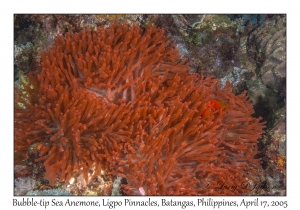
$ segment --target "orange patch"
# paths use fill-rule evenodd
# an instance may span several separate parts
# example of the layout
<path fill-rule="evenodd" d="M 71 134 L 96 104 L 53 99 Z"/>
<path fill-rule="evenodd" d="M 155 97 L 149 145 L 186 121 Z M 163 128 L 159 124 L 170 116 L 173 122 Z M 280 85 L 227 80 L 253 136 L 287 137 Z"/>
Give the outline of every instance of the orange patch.
<path fill-rule="evenodd" d="M 38 150 L 41 150 L 43 146 L 42 144 L 39 144 L 37 147 Z"/>
<path fill-rule="evenodd" d="M 205 104 L 202 113 L 201 111 L 201 116 L 203 117 L 207 117 L 213 115 L 216 110 L 223 110 L 227 108 L 228 106 L 228 105 L 220 101 L 215 100 L 211 100 Z"/>
<path fill-rule="evenodd" d="M 219 29 L 216 33 L 217 35 L 222 34 L 222 33 Z"/>
<path fill-rule="evenodd" d="M 284 166 L 285 164 L 285 159 L 287 159 L 283 156 L 281 156 L 278 158 L 278 162 L 280 166 Z"/>
<path fill-rule="evenodd" d="M 227 35 L 231 38 L 235 38 L 235 34 L 232 33 Z"/>

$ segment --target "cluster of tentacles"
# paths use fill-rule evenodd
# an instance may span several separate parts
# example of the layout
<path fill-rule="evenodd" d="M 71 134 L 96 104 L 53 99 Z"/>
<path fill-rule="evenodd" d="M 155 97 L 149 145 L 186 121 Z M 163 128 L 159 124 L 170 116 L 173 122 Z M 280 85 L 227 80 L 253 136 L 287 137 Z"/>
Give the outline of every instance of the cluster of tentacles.
<path fill-rule="evenodd" d="M 75 172 L 83 173 L 87 181 L 89 172 L 93 168 L 93 177 L 99 175 L 102 170 L 112 175 L 126 178 L 127 183 L 122 186 L 125 193 L 129 195 L 226 195 L 245 194 L 251 189 L 245 185 L 250 181 L 256 181 L 260 168 L 259 160 L 254 158 L 258 151 L 257 140 L 262 133 L 263 125 L 260 120 L 252 117 L 253 109 L 245 94 L 234 96 L 228 83 L 222 90 L 217 79 L 189 73 L 189 66 L 180 56 L 178 51 L 165 35 L 163 30 L 149 24 L 144 29 L 134 24 L 131 28 L 125 23 L 114 22 L 108 28 L 100 27 L 95 32 L 88 29 L 72 35 L 68 34 L 56 38 L 54 46 L 42 54 L 42 69 L 28 75 L 28 79 L 15 88 L 15 161 L 24 157 L 30 145 L 38 143 L 40 152 L 36 162 L 43 162 L 46 170 L 45 175 L 52 185 L 57 181 L 63 181 L 67 183 Z"/>

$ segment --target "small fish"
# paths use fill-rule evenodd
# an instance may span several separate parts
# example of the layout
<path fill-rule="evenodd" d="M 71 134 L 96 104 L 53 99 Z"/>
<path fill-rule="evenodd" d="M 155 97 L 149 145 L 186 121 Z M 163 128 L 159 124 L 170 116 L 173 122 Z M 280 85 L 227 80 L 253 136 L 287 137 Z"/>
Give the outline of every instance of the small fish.
<path fill-rule="evenodd" d="M 220 110 L 224 110 L 229 106 L 223 102 L 215 100 L 211 100 L 209 101 L 204 105 L 203 110 L 201 113 L 201 117 L 207 117 L 213 115 L 214 113 L 217 109 Z"/>

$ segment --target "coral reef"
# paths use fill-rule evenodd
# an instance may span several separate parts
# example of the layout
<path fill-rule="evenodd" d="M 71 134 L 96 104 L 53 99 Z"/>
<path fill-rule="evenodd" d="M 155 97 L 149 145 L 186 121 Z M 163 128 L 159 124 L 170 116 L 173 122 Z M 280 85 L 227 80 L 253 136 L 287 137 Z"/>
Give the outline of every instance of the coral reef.
<path fill-rule="evenodd" d="M 30 191 L 25 195 L 30 196 L 71 196 L 70 192 L 66 191 L 67 190 L 57 189 L 53 189 L 49 190 L 34 190 Z"/>
<path fill-rule="evenodd" d="M 275 16 L 270 19 L 266 21 L 250 34 L 248 44 L 248 51 L 251 56 L 256 62 L 259 68 L 259 73 L 261 76 L 263 84 L 277 92 L 285 94 L 286 90 L 286 25 L 286 17 Z"/>
<path fill-rule="evenodd" d="M 250 23 L 254 25 L 256 24 L 260 24 L 264 22 L 266 18 L 267 18 L 271 15 L 259 14 L 231 14 L 227 16 L 232 20 L 240 19 L 241 20 L 243 25 L 247 25 L 247 23 L 252 22 Z"/>
<path fill-rule="evenodd" d="M 264 161 L 266 164 L 265 168 L 265 173 L 270 175 L 266 177 L 266 181 L 269 186 L 272 186 L 274 195 L 286 195 L 286 123 L 282 116 L 281 119 L 275 127 L 275 128 L 268 132 L 269 137 L 270 141 L 265 144 L 269 145 L 266 148 L 266 155 Z M 280 115 L 285 117 L 285 110 L 280 110 L 278 112 L 283 114 Z M 265 194 L 273 194 L 273 193 L 266 190 Z"/>
<path fill-rule="evenodd" d="M 256 114 L 263 117 L 266 122 L 266 131 L 262 140 L 259 144 L 261 155 L 259 155 L 262 159 L 263 172 L 262 185 L 258 191 L 252 192 L 262 195 L 285 195 L 286 193 L 286 135 L 286 118 L 286 103 L 285 99 L 286 95 L 286 15 L 266 15 L 265 21 L 259 25 L 255 26 L 248 34 L 247 47 L 248 58 L 255 64 L 255 76 L 250 80 L 245 82 L 248 95 L 254 103 L 254 107 Z"/>
<path fill-rule="evenodd" d="M 278 93 L 271 89 L 266 87 L 262 82 L 260 79 L 253 80 L 253 79 L 246 82 L 246 86 L 248 91 L 248 95 L 251 99 L 253 103 L 254 109 L 256 109 L 256 115 L 260 116 L 264 116 L 263 117 L 266 122 L 266 127 L 270 128 L 276 123 L 275 112 L 284 106 L 282 99 L 278 97 Z"/>
<path fill-rule="evenodd" d="M 26 195 L 27 192 L 33 189 L 34 189 L 35 185 L 36 185 L 36 181 L 34 179 L 27 177 L 23 178 L 19 178 L 15 180 L 14 181 L 14 195 L 17 196 L 22 196 Z"/>
<path fill-rule="evenodd" d="M 250 188 L 233 187 L 249 181 L 258 182 L 261 168 L 260 161 L 254 157 L 258 153 L 257 142 L 264 127 L 259 118 L 252 117 L 254 111 L 245 93 L 235 97 L 228 82 L 222 89 L 219 80 L 209 77 L 189 73 L 189 64 L 184 61 L 173 43 L 169 41 L 163 30 L 149 24 L 144 28 L 137 25 L 130 27 L 125 23 L 114 22 L 108 28 L 100 27 L 95 31 L 88 29 L 72 34 L 66 33 L 65 37 L 59 36 L 55 39 L 54 46 L 41 55 L 41 69 L 28 75 L 28 82 L 21 82 L 20 86 L 15 88 L 15 160 L 26 159 L 25 155 L 31 145 L 36 144 L 40 154 L 34 162 L 42 162 L 45 167 L 45 175 L 52 186 L 58 181 L 68 183 L 77 174 L 82 175 L 86 182 L 99 176 L 102 170 L 111 175 L 126 178 L 126 183 L 122 185 L 123 192 L 129 195 L 237 195 L 249 193 Z M 222 187 L 224 182 L 228 187 Z"/>
<path fill-rule="evenodd" d="M 96 196 L 107 195 L 111 195 L 112 193 L 113 183 L 110 176 L 101 171 L 101 175 L 97 175 L 96 177 L 92 178 L 94 168 L 90 170 L 89 176 L 88 179 L 88 183 L 86 180 L 83 174 L 83 173 L 78 174 L 78 173 L 73 176 L 69 181 L 65 187 L 65 190 L 69 191 L 72 195 Z"/>
<path fill-rule="evenodd" d="M 113 196 L 117 196 L 121 195 L 120 193 L 121 179 L 122 179 L 121 177 L 117 177 L 114 181 L 111 195 Z"/>
<path fill-rule="evenodd" d="M 15 48 L 14 71 L 15 80 L 17 80 L 21 71 L 26 74 L 30 71 L 33 71 L 40 68 L 41 59 L 40 55 L 42 50 L 46 50 L 48 46 L 52 46 L 56 36 L 64 34 L 67 32 L 72 33 L 78 32 L 87 27 L 95 30 L 99 26 L 108 26 L 114 19 L 126 20 L 132 24 L 138 20 L 142 20 L 141 15 L 90 15 L 82 14 L 78 15 L 56 14 L 55 15 L 49 14 L 14 14 L 14 42 Z"/>
<path fill-rule="evenodd" d="M 237 28 L 236 23 L 231 21 L 226 15 L 171 15 L 163 15 L 156 17 L 155 22 L 160 27 L 166 28 L 166 31 L 172 34 L 172 38 L 175 39 L 182 50 L 182 55 L 191 61 L 191 72 L 199 72 L 215 76 L 219 78 L 224 77 L 227 73 L 231 71 L 236 59 L 234 58 L 239 45 L 239 34 L 236 34 Z"/>
<path fill-rule="evenodd" d="M 263 182 L 252 192 L 253 194 L 268 195 L 286 195 L 286 109 L 284 106 L 283 108 L 275 112 L 276 119 L 273 127 L 267 130 L 262 140 L 259 145 L 262 154 L 266 154 L 262 158 L 262 165 L 263 169 L 262 178 Z"/>
<path fill-rule="evenodd" d="M 32 63 L 32 55 L 33 47 L 32 43 L 28 42 L 24 45 L 20 44 L 21 45 L 15 45 L 14 48 L 15 53 L 14 54 L 15 65 L 14 68 L 15 72 L 14 73 L 14 80 L 16 81 L 19 77 L 18 72 L 23 72 L 26 74 L 31 71 L 33 67 L 31 61 Z"/>
<path fill-rule="evenodd" d="M 267 127 L 270 129 L 274 128 L 276 121 L 275 113 L 279 110 L 285 107 L 286 87 L 286 19 L 285 15 L 276 15 L 270 16 L 268 15 L 266 20 L 261 24 L 251 30 L 248 37 L 247 44 L 247 51 L 248 57 L 255 65 L 255 75 L 251 80 L 246 82 L 246 89 L 249 90 L 249 97 L 255 102 L 254 107 L 257 113 L 267 121 Z"/>

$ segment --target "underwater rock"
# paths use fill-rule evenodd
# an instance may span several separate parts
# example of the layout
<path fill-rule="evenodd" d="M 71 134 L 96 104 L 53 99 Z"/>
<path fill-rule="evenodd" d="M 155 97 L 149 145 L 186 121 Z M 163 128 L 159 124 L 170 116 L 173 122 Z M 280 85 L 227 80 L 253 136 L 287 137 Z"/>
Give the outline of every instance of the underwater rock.
<path fill-rule="evenodd" d="M 268 16 L 270 16 L 271 15 L 259 14 L 229 14 L 228 16 L 231 20 L 242 19 L 243 21 L 243 25 L 245 25 L 250 22 L 251 24 L 256 25 L 254 24 L 259 24 L 263 23 Z"/>
<path fill-rule="evenodd" d="M 119 196 L 121 195 L 120 191 L 121 185 L 121 179 L 122 179 L 121 177 L 117 177 L 114 181 L 113 184 L 112 191 L 111 195 L 114 196 Z"/>
<path fill-rule="evenodd" d="M 36 182 L 34 179 L 27 177 L 23 178 L 21 178 L 15 179 L 14 184 L 15 185 L 14 190 L 14 196 L 22 196 L 26 195 L 27 192 L 33 189 L 34 189 Z"/>
<path fill-rule="evenodd" d="M 201 73 L 213 75 L 219 78 L 223 77 L 233 70 L 233 67 L 235 63 L 237 49 L 239 48 L 239 39 L 236 34 L 237 28 L 237 23 L 232 21 L 225 15 L 160 15 L 155 17 L 155 25 L 165 29 L 166 33 L 171 35 L 171 38 L 176 41 L 178 47 L 181 55 L 191 61 L 191 72 L 201 72 Z"/>
<path fill-rule="evenodd" d="M 262 156 L 263 163 L 262 165 L 264 169 L 264 174 L 266 185 L 270 187 L 270 189 L 264 189 L 265 191 L 261 194 L 268 195 L 282 195 L 280 196 L 286 195 L 286 108 L 284 107 L 275 113 L 276 118 L 274 127 L 268 130 L 265 135 L 260 144 L 265 148 L 261 151 L 266 155 Z"/>
<path fill-rule="evenodd" d="M 192 62 L 191 68 L 195 68 L 197 72 L 200 72 L 206 74 L 210 74 L 215 76 L 219 78 L 223 77 L 230 72 L 235 64 L 236 57 L 236 53 L 239 47 L 239 39 L 236 33 L 236 24 L 229 19 L 226 15 L 205 15 L 202 19 L 197 22 L 194 22 L 188 30 L 189 35 L 187 39 L 188 46 L 189 52 L 188 56 Z"/>
<path fill-rule="evenodd" d="M 275 115 L 275 111 L 281 109 L 286 104 L 282 100 L 274 90 L 270 88 L 268 88 L 262 83 L 260 79 L 252 80 L 246 81 L 247 94 L 250 99 L 252 100 L 256 115 L 261 116 L 263 117 L 266 122 L 266 126 L 269 128 L 273 126 L 276 121 Z"/>
<path fill-rule="evenodd" d="M 20 75 L 19 76 L 19 72 L 23 72 L 26 74 L 33 69 L 32 62 L 33 45 L 31 42 L 27 42 L 27 43 L 23 45 L 23 44 L 14 45 L 14 81 L 18 80 Z"/>
<path fill-rule="evenodd" d="M 104 196 L 110 195 L 113 187 L 113 183 L 110 176 L 109 176 L 103 172 L 102 172 L 100 176 L 96 176 L 95 178 L 92 178 L 92 174 L 95 172 L 92 169 L 89 174 L 89 178 L 87 183 L 82 173 L 74 173 L 74 176 L 70 179 L 69 183 L 65 185 L 65 190 L 69 191 L 72 195 L 81 196 L 97 196 L 106 195 Z"/>
<path fill-rule="evenodd" d="M 34 190 L 30 191 L 25 195 L 30 196 L 69 196 L 73 195 L 69 192 L 65 190 L 61 189 L 53 189 L 49 190 Z"/>

